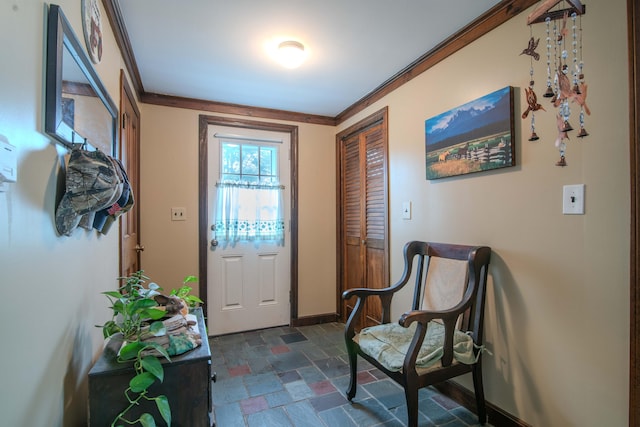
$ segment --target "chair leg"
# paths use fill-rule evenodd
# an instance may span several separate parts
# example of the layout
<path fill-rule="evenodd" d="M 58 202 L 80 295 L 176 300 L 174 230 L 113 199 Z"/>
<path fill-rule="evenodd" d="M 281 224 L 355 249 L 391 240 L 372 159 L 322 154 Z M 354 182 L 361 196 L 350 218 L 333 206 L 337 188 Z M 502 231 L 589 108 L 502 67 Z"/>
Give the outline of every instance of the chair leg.
<path fill-rule="evenodd" d="M 350 343 L 347 343 L 347 347 L 350 369 L 350 383 L 349 387 L 347 391 L 347 397 L 350 402 L 356 396 L 357 383 L 357 353 L 354 345 Z"/>
<path fill-rule="evenodd" d="M 487 418 L 486 406 L 484 393 L 483 389 L 482 370 L 481 365 L 478 361 L 474 366 L 472 373 L 474 386 L 474 390 L 476 399 L 477 413 L 480 425 L 485 425 Z"/>
<path fill-rule="evenodd" d="M 417 427 L 418 423 L 418 388 L 407 384 L 405 387 L 405 394 L 407 406 L 408 420 L 407 427 Z"/>

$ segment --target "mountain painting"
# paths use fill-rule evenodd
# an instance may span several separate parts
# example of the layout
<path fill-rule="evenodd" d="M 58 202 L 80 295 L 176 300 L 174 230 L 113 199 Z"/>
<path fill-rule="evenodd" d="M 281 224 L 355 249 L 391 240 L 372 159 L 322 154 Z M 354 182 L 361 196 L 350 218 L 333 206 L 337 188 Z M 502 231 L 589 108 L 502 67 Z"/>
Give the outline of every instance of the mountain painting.
<path fill-rule="evenodd" d="M 426 178 L 430 180 L 506 167 L 515 166 L 513 106 L 513 88 L 509 86 L 426 120 L 425 125 L 426 159 Z"/>

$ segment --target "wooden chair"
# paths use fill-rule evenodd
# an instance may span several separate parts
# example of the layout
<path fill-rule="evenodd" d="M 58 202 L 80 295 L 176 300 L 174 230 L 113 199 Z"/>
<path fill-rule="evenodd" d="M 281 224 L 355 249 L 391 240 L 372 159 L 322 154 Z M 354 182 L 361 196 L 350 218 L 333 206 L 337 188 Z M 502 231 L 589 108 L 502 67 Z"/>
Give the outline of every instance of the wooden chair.
<path fill-rule="evenodd" d="M 486 411 L 481 370 L 484 306 L 488 268 L 491 252 L 489 247 L 480 247 L 413 241 L 404 246 L 404 271 L 399 281 L 391 287 L 379 289 L 358 288 L 346 290 L 342 295 L 343 299 L 358 298 L 345 327 L 345 339 L 349 358 L 351 378 L 347 396 L 350 401 L 355 397 L 357 382 L 357 355 L 374 365 L 404 388 L 408 411 L 408 426 L 417 426 L 418 414 L 418 390 L 422 388 L 468 372 L 472 372 L 479 424 L 486 423 Z M 392 297 L 409 282 L 412 277 L 416 278 L 411 310 L 403 314 L 397 323 L 390 323 L 390 309 Z M 356 331 L 356 324 L 366 298 L 379 297 L 382 304 L 382 324 Z"/>

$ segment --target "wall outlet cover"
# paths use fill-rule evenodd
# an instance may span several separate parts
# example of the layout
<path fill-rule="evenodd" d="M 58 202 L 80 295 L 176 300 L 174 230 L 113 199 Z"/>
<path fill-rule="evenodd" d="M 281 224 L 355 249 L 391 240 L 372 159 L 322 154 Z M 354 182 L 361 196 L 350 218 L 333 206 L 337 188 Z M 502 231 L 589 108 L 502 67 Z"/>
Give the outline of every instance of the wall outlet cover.
<path fill-rule="evenodd" d="M 182 207 L 172 207 L 171 210 L 171 220 L 174 221 L 185 221 L 186 219 L 186 208 Z"/>

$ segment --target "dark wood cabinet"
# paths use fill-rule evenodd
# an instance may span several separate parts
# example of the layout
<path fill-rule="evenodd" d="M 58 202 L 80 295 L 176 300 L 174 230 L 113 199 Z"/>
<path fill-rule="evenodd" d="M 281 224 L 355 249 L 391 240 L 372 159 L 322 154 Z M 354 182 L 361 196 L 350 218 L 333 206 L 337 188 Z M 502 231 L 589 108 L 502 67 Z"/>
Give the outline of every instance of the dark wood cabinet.
<path fill-rule="evenodd" d="M 152 385 L 148 391 L 151 396 L 162 394 L 167 396 L 172 413 L 172 427 L 212 427 L 211 372 L 211 354 L 201 307 L 192 311 L 197 317 L 199 331 L 202 337 L 202 345 L 182 355 L 172 357 L 172 362 L 164 361 L 164 382 Z M 109 427 L 116 416 L 129 404 L 123 393 L 134 373 L 132 363 L 122 364 L 116 361 L 116 354 L 121 345 L 121 339 L 112 339 L 89 373 L 89 427 Z M 140 406 L 132 411 L 130 419 L 134 419 L 144 412 L 153 414 L 159 426 L 166 426 L 155 406 L 155 402 L 144 401 Z"/>

